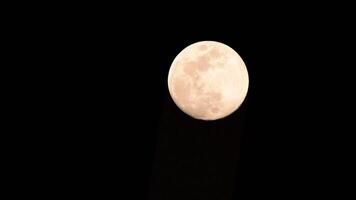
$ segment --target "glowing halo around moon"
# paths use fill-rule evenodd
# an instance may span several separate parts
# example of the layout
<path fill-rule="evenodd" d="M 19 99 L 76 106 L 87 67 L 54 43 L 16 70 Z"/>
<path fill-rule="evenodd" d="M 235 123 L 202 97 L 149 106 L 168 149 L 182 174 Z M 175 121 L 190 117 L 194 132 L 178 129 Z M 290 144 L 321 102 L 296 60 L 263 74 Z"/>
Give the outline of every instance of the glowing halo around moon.
<path fill-rule="evenodd" d="M 169 92 L 174 102 L 183 112 L 196 119 L 207 120 L 214 120 L 223 118 L 231 114 L 238 109 L 244 100 L 247 94 L 249 82 L 248 72 L 245 64 L 239 55 L 231 48 L 223 43 L 212 41 L 202 41 L 190 45 L 181 51 L 174 60 L 170 68 L 168 76 L 168 86 Z"/>

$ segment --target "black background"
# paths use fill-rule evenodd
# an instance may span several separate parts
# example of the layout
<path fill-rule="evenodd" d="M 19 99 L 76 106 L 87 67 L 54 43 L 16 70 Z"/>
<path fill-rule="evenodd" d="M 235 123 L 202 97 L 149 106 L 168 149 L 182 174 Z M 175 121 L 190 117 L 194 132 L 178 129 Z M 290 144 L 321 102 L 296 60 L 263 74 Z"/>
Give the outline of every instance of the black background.
<path fill-rule="evenodd" d="M 285 11 L 275 15 L 264 13 L 252 17 L 251 13 L 241 17 L 233 13 L 219 17 L 206 18 L 197 13 L 191 17 L 171 21 L 173 14 L 167 13 L 155 16 L 145 13 L 135 19 L 116 12 L 97 11 L 78 15 L 65 20 L 61 18 L 48 22 L 55 25 L 41 34 L 47 38 L 44 50 L 56 47 L 56 51 L 47 52 L 46 57 L 53 68 L 48 71 L 46 78 L 52 84 L 45 90 L 52 94 L 46 97 L 48 104 L 44 115 L 46 130 L 55 133 L 47 138 L 47 149 L 54 149 L 44 157 L 53 161 L 42 168 L 50 171 L 46 179 L 49 183 L 55 180 L 59 186 L 47 186 L 58 194 L 68 194 L 73 192 L 78 196 L 113 196 L 118 198 L 167 200 L 182 199 L 246 199 L 263 198 L 329 195 L 336 193 L 337 161 L 338 135 L 344 131 L 338 123 L 340 106 L 344 101 L 342 90 L 335 82 L 347 85 L 349 80 L 344 75 L 340 59 L 336 59 L 338 46 L 342 41 L 342 34 L 335 35 L 330 30 L 342 30 L 340 25 L 318 15 L 302 18 L 296 13 L 289 14 Z M 240 109 L 230 116 L 221 120 L 210 122 L 195 120 L 181 112 L 174 104 L 168 93 L 167 78 L 169 68 L 175 56 L 185 47 L 196 41 L 211 40 L 225 43 L 237 51 L 246 63 L 250 78 L 250 84 L 248 94 Z"/>

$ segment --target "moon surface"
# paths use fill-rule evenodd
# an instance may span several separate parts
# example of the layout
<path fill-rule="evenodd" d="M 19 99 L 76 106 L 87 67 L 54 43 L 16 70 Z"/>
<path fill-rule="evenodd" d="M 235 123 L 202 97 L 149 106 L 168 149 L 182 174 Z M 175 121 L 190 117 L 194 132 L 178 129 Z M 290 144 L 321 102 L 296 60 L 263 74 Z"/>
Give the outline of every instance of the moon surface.
<path fill-rule="evenodd" d="M 246 96 L 249 83 L 248 72 L 245 64 L 239 55 L 231 48 L 223 43 L 212 41 L 202 41 L 190 45 L 181 51 L 176 57 L 171 65 L 168 76 L 168 86 L 169 92 L 174 102 L 183 112 L 196 119 L 207 120 L 214 120 L 223 118 L 231 114 L 240 107 Z"/>

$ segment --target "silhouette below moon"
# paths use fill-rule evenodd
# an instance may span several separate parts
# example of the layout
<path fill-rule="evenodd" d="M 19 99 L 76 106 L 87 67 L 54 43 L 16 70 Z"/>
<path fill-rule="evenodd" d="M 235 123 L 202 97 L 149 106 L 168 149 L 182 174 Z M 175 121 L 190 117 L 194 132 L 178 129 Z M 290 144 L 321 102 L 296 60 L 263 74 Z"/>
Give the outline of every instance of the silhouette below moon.
<path fill-rule="evenodd" d="M 169 92 L 174 102 L 183 112 L 196 119 L 207 120 L 214 120 L 223 118 L 231 114 L 239 108 L 246 96 L 248 89 L 249 82 L 248 73 L 245 64 L 239 55 L 231 48 L 223 43 L 212 41 L 202 41 L 190 45 L 181 51 L 174 60 L 170 68 L 168 76 L 168 86 Z"/>

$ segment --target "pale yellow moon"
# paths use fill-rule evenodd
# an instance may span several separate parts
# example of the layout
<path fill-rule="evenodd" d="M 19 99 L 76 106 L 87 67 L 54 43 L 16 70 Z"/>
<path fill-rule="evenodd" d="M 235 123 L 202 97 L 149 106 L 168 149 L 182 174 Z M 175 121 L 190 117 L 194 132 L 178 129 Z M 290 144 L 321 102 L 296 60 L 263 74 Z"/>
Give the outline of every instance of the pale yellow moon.
<path fill-rule="evenodd" d="M 183 112 L 196 119 L 207 120 L 214 120 L 223 118 L 231 114 L 238 109 L 244 100 L 247 94 L 249 82 L 248 72 L 245 64 L 240 56 L 231 48 L 223 43 L 212 41 L 202 41 L 190 45 L 181 51 L 174 60 L 170 68 L 168 76 L 168 86 L 169 92 L 174 102 Z"/>

